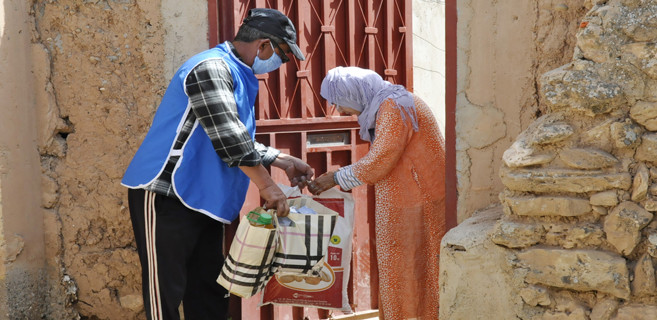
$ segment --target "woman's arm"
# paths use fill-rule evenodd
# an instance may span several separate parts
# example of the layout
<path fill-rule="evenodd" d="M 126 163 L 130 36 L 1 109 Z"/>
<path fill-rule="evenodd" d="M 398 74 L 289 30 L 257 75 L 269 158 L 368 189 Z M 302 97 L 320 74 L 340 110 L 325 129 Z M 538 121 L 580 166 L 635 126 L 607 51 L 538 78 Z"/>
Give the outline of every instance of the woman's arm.
<path fill-rule="evenodd" d="M 376 124 L 375 133 L 375 139 L 368 153 L 362 158 L 352 165 L 352 169 L 355 177 L 363 183 L 373 185 L 388 175 L 393 168 L 397 166 L 397 162 L 405 151 L 405 147 L 409 141 L 413 131 L 412 126 L 407 118 L 408 123 L 402 120 L 401 111 L 396 108 L 393 100 L 386 100 L 382 105 L 380 109 Z"/>
<path fill-rule="evenodd" d="M 399 159 L 403 153 L 412 133 L 412 125 L 407 121 L 402 120 L 400 110 L 396 108 L 394 102 L 390 100 L 386 100 L 380 108 L 375 130 L 375 139 L 368 153 L 362 158 L 351 166 L 341 168 L 336 172 L 327 172 L 313 181 L 309 186 L 309 190 L 314 194 L 318 194 L 340 183 L 341 188 L 348 190 L 359 183 L 353 180 L 367 184 L 374 184 L 388 175 L 392 169 L 396 166 Z M 344 176 L 344 178 L 335 178 L 335 174 Z M 347 183 L 350 179 L 352 183 Z"/>

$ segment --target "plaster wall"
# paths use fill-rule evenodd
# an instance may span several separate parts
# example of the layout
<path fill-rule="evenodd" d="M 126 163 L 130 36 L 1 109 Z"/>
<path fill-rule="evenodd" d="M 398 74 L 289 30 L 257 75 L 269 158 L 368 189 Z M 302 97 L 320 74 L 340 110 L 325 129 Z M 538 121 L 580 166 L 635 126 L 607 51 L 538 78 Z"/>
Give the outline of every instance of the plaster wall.
<path fill-rule="evenodd" d="M 413 28 L 413 78 L 414 92 L 425 101 L 432 111 L 437 120 L 444 138 L 445 130 L 445 2 L 440 0 L 412 0 Z"/>
<path fill-rule="evenodd" d="M 40 208 L 40 171 L 39 156 L 35 144 L 37 137 L 37 110 L 34 97 L 33 66 L 31 59 L 30 19 L 28 13 L 28 4 L 24 1 L 8 0 L 0 3 L 0 73 L 0 96 L 2 100 L 0 123 L 0 272 L 0 317 L 39 318 L 45 293 L 43 289 L 45 282 L 43 227 L 43 213 Z"/>
<path fill-rule="evenodd" d="M 176 0 L 162 0 L 161 9 L 164 31 L 164 76 L 169 80 L 182 63 L 195 54 L 209 48 L 208 33 L 208 19 L 207 0 L 193 0 L 185 1 L 185 5 L 180 5 L 180 1 Z"/>
<path fill-rule="evenodd" d="M 139 274 L 140 270 L 127 207 L 126 189 L 119 184 L 123 171 L 145 134 L 170 77 L 182 60 L 207 47 L 207 2 L 200 0 L 188 1 L 181 7 L 173 1 L 144 0 L 68 1 L 37 1 L 30 3 L 23 1 L 5 1 L 0 6 L 4 20 L 0 48 L 0 96 L 11 98 L 2 106 L 4 116 L 0 118 L 0 211 L 3 235 L 0 250 L 8 276 L 5 280 L 10 296 L 23 300 L 0 305 L 0 310 L 20 315 L 10 307 L 30 308 L 36 314 L 18 318 L 74 319 L 80 317 L 103 319 L 140 319 L 144 318 Z M 14 265 L 32 282 L 46 283 L 46 287 L 9 281 L 22 275 L 11 277 Z M 45 304 L 34 308 L 24 301 L 28 298 Z M 0 304 L 5 303 L 4 290 L 0 290 Z M 23 294 L 12 294 L 11 289 Z"/>
<path fill-rule="evenodd" d="M 504 189 L 498 174 L 503 153 L 511 144 L 516 136 L 543 112 L 537 90 L 539 75 L 571 60 L 579 20 L 592 5 L 586 0 L 560 0 L 517 1 L 509 0 L 490 1 L 484 0 L 458 1 L 457 52 L 457 79 L 456 134 L 458 193 L 457 221 L 461 222 L 475 211 L 498 201 L 498 193 Z"/>

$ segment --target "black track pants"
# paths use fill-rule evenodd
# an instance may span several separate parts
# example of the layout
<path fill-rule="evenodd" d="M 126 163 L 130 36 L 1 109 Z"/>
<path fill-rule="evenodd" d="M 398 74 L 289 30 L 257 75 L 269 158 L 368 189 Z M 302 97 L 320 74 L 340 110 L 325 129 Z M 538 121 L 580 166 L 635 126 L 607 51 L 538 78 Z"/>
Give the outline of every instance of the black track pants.
<path fill-rule="evenodd" d="M 228 307 L 227 291 L 216 282 L 224 260 L 222 253 L 223 224 L 201 213 L 188 209 L 177 199 L 160 195 L 141 189 L 130 189 L 128 193 L 130 213 L 142 269 L 142 291 L 147 318 L 154 320 L 180 320 L 178 309 L 182 300 L 185 320 L 210 319 L 226 319 Z"/>

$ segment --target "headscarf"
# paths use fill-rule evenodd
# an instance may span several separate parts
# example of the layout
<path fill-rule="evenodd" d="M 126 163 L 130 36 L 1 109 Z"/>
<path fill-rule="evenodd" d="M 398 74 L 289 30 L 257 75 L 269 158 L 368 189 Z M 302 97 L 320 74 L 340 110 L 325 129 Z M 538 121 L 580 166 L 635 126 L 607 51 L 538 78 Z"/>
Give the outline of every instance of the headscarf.
<path fill-rule="evenodd" d="M 400 109 L 402 120 L 408 116 L 412 123 L 414 131 L 418 130 L 417 119 L 413 95 L 402 86 L 393 84 L 385 80 L 374 71 L 355 67 L 337 67 L 329 70 L 321 85 L 320 94 L 331 104 L 352 108 L 362 113 L 358 117 L 358 122 L 360 126 L 360 137 L 366 141 L 372 142 L 375 138 L 370 135 L 370 130 L 376 126 L 377 113 L 380 106 L 385 99 L 392 98 L 396 103 L 396 108 Z"/>

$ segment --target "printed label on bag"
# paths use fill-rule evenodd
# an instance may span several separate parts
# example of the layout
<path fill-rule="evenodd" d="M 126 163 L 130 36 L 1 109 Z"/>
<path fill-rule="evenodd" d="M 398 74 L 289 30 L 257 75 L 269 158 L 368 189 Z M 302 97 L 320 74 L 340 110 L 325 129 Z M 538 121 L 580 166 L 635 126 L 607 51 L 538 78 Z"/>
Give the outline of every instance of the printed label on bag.
<path fill-rule="evenodd" d="M 269 281 L 263 294 L 263 300 L 283 304 L 307 305 L 319 307 L 340 308 L 342 304 L 342 299 L 341 295 L 344 272 L 342 268 L 334 269 L 325 263 L 319 277 L 304 277 L 292 275 L 286 276 L 281 276 L 277 275 Z"/>
<path fill-rule="evenodd" d="M 329 246 L 328 249 L 328 262 L 330 266 L 341 266 L 342 262 L 342 249 L 337 247 Z"/>
<path fill-rule="evenodd" d="M 326 263 L 324 263 L 324 267 L 318 276 L 283 275 L 276 275 L 275 278 L 283 287 L 304 292 L 313 292 L 326 290 L 334 284 L 335 280 L 335 273 L 331 267 Z"/>

